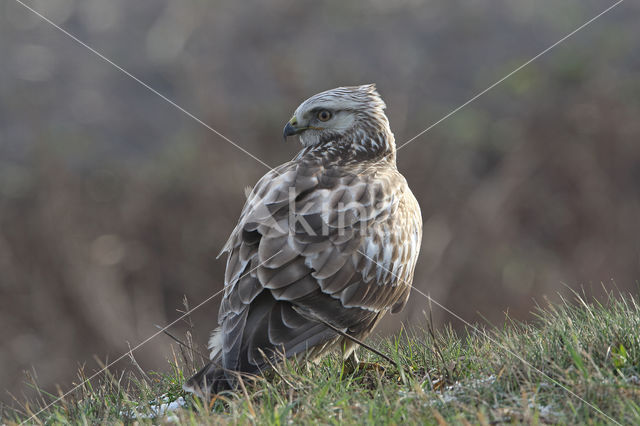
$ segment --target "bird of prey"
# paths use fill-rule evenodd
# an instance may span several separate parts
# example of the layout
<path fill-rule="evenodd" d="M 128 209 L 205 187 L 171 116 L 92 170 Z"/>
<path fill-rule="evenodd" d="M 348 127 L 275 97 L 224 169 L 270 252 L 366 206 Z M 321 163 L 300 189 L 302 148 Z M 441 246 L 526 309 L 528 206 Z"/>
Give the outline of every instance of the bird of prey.
<path fill-rule="evenodd" d="M 203 395 L 234 388 L 239 373 L 256 374 L 268 369 L 283 356 L 314 360 L 336 348 L 341 349 L 345 359 L 354 362 L 356 344 L 347 335 L 361 340 L 367 337 L 386 313 L 400 311 L 408 300 L 422 236 L 422 220 L 419 206 L 405 179 L 397 169 L 394 137 L 384 112 L 385 104 L 373 84 L 338 88 L 316 94 L 302 103 L 284 128 L 284 138 L 297 135 L 303 147 L 294 159 L 272 170 L 262 177 L 250 193 L 236 226 L 221 253 L 227 253 L 224 294 L 218 314 L 218 326 L 209 340 L 210 362 L 183 385 L 185 390 Z"/>

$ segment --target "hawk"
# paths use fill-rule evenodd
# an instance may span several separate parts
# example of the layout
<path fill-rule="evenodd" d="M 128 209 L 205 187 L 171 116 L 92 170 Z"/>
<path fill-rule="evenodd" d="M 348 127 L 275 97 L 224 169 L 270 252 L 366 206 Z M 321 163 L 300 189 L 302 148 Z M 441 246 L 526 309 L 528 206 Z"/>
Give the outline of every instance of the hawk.
<path fill-rule="evenodd" d="M 218 326 L 209 340 L 210 362 L 183 385 L 185 390 L 202 395 L 235 388 L 238 373 L 256 374 L 268 369 L 283 356 L 316 360 L 329 351 L 340 347 L 345 358 L 355 363 L 355 343 L 342 334 L 365 339 L 386 313 L 400 311 L 408 300 L 422 236 L 422 220 L 419 206 L 405 179 L 397 169 L 394 137 L 384 112 L 385 106 L 374 84 L 349 87 L 340 87 L 317 94 L 302 103 L 284 128 L 284 138 L 297 135 L 303 147 L 294 159 L 272 170 L 262 177 L 250 193 L 237 224 L 221 253 L 227 253 L 224 294 L 219 311 Z"/>

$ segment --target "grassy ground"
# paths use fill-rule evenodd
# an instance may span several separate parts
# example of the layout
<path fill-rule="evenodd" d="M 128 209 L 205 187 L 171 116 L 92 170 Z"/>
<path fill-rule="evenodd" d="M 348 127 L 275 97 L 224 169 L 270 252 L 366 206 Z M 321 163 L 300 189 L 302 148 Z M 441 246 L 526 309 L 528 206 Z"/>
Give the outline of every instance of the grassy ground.
<path fill-rule="evenodd" d="M 243 388 L 210 401 L 195 400 L 181 391 L 181 382 L 196 369 L 193 352 L 188 349 L 179 349 L 168 373 L 139 373 L 138 377 L 109 375 L 81 387 L 77 392 L 38 414 L 37 423 L 129 423 L 134 418 L 143 423 L 256 423 L 277 425 L 287 423 L 353 424 L 360 423 L 393 424 L 446 424 L 547 423 L 640 424 L 640 304 L 632 297 L 611 297 L 606 302 L 586 304 L 580 297 L 571 303 L 551 305 L 537 311 L 537 320 L 530 324 L 507 321 L 501 329 L 470 330 L 462 337 L 447 329 L 434 331 L 429 327 L 403 332 L 395 338 L 374 342 L 374 346 L 395 360 L 399 368 L 361 348 L 359 352 L 361 360 L 378 363 L 383 369 L 369 368 L 350 374 L 341 374 L 341 362 L 336 353 L 317 365 L 281 365 L 271 377 L 245 381 Z M 37 422 L 27 417 L 54 399 L 53 395 L 41 394 L 41 399 L 25 403 L 18 411 L 4 409 L 0 423 Z M 166 403 L 183 397 L 185 407 L 151 419 L 160 394 Z"/>

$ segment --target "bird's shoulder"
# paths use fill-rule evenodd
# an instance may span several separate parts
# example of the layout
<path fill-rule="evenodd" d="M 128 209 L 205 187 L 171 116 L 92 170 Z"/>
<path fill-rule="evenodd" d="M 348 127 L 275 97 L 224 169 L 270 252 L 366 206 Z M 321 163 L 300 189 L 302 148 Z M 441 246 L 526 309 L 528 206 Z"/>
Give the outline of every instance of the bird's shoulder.
<path fill-rule="evenodd" d="M 405 192 L 406 182 L 397 169 L 386 164 L 381 165 L 374 162 L 367 162 L 348 164 L 335 163 L 315 154 L 297 158 L 269 171 L 260 179 L 249 193 L 237 224 L 222 252 L 231 250 L 244 230 L 254 230 L 261 225 L 266 226 L 287 219 L 282 216 L 284 212 L 305 216 L 316 214 L 323 208 L 326 213 L 340 209 L 371 209 L 370 214 L 378 214 L 376 207 L 389 208 L 385 200 L 390 197 L 393 205 L 397 197 Z"/>

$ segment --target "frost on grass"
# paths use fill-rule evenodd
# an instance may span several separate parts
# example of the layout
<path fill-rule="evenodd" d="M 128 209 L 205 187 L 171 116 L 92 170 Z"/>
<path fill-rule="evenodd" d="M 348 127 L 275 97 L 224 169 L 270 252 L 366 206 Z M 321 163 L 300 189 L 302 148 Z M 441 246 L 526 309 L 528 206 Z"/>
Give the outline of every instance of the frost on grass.
<path fill-rule="evenodd" d="M 149 402 L 144 411 L 149 411 L 146 413 L 137 413 L 136 410 L 124 410 L 120 412 L 120 416 L 129 419 L 154 419 L 159 417 L 168 416 L 167 421 L 176 421 L 179 419 L 171 413 L 183 408 L 186 404 L 186 402 L 182 396 L 175 399 L 171 398 L 167 393 Z"/>

